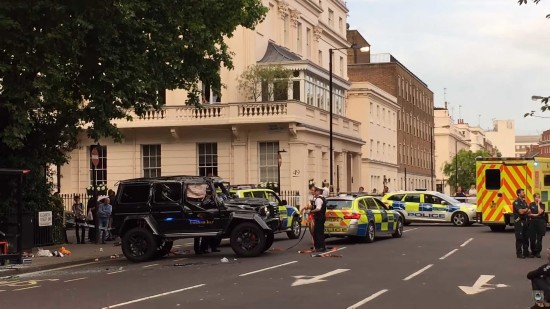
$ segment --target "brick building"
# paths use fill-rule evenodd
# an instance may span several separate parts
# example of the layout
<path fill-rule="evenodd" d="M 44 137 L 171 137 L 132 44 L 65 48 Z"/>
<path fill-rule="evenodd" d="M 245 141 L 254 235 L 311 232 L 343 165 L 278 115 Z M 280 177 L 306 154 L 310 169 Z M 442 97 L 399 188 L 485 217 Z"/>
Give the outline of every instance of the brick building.
<path fill-rule="evenodd" d="M 550 130 L 547 130 L 542 133 L 540 140 L 538 144 L 538 155 L 544 157 L 550 157 Z"/>
<path fill-rule="evenodd" d="M 433 93 L 424 82 L 390 54 L 381 54 L 361 53 L 357 50 L 349 50 L 348 55 L 348 76 L 351 82 L 368 82 L 397 98 L 397 104 L 399 108 L 397 115 L 397 151 L 398 173 L 398 188 L 403 189 L 425 188 L 434 189 L 433 136 L 434 119 L 433 108 Z M 347 38 L 350 43 L 360 46 L 370 45 L 357 30 L 348 30 Z"/>

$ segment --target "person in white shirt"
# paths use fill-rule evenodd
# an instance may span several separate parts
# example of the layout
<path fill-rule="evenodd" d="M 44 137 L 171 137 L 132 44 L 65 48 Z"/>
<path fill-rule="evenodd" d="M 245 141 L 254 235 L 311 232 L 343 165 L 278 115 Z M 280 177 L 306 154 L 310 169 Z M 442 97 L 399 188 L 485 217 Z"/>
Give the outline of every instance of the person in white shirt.
<path fill-rule="evenodd" d="M 467 198 L 468 196 L 467 202 L 470 203 L 475 203 L 477 198 L 477 191 L 475 185 L 476 184 L 472 184 L 469 190 L 468 191 Z"/>
<path fill-rule="evenodd" d="M 323 191 L 322 196 L 325 198 L 329 197 L 330 190 L 329 187 L 329 183 L 325 181 L 323 183 Z"/>

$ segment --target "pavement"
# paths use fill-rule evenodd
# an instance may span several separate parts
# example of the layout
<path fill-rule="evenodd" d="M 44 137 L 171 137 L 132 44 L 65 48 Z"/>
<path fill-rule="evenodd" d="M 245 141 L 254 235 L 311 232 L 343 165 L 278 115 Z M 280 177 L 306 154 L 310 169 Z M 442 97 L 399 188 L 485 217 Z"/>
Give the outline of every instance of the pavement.
<path fill-rule="evenodd" d="M 62 257 L 37 257 L 38 248 L 33 248 L 32 253 L 35 256 L 30 259 L 30 263 L 26 264 L 11 264 L 0 266 L 0 277 L 5 277 L 14 276 L 26 273 L 48 270 L 52 269 L 68 267 L 79 264 L 95 262 L 113 259 L 124 259 L 120 245 L 116 245 L 114 241 L 107 241 L 106 244 L 98 244 L 87 242 L 84 244 L 77 244 L 74 230 L 67 230 L 69 243 L 52 246 L 45 246 L 40 248 L 51 251 L 60 251 L 62 247 L 70 251 L 71 255 L 66 255 Z M 191 247 L 186 249 L 188 253 L 193 245 L 189 243 L 190 239 L 180 240 L 175 242 L 174 252 L 185 253 L 178 248 Z"/>
<path fill-rule="evenodd" d="M 545 259 L 516 259 L 512 229 L 501 233 L 490 232 L 487 227 L 479 225 L 461 228 L 446 224 L 415 224 L 406 227 L 402 238 L 381 238 L 370 244 L 356 243 L 343 239 L 328 239 L 327 244 L 337 250 L 329 257 L 319 258 L 297 252 L 311 246 L 308 237 L 291 250 L 284 250 L 296 244 L 297 240 L 288 240 L 284 234 L 276 235 L 274 249 L 257 258 L 237 258 L 224 240 L 220 252 L 197 256 L 192 254 L 177 256 L 173 255 L 145 263 L 133 263 L 123 258 L 88 262 L 60 268 L 25 273 L 0 281 L 1 307 L 50 308 L 89 308 L 268 308 L 296 307 L 305 308 L 421 308 L 425 309 L 494 308 L 524 309 L 533 304 L 531 289 L 525 273 L 545 263 Z M 93 250 L 89 251 L 91 259 L 98 254 L 98 245 L 89 245 Z M 550 242 L 544 237 L 544 249 Z M 185 248 L 187 240 L 178 245 Z"/>

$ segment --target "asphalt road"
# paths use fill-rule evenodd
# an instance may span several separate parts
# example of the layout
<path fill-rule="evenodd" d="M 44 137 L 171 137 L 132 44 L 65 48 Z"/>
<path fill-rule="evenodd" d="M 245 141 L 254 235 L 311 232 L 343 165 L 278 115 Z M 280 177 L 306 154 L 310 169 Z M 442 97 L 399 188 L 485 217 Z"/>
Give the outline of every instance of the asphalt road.
<path fill-rule="evenodd" d="M 228 246 L 222 246 L 222 252 L 200 256 L 167 257 L 161 260 L 142 264 L 135 264 L 122 259 L 76 266 L 71 268 L 26 274 L 16 278 L 0 280 L 0 308 L 263 308 L 393 308 L 485 308 L 526 308 L 533 303 L 527 272 L 543 264 L 546 259 L 530 259 L 520 260 L 515 257 L 513 232 L 495 233 L 480 225 L 463 228 L 443 224 L 435 225 L 413 225 L 405 227 L 405 233 L 401 239 L 383 238 L 371 244 L 356 244 L 343 239 L 330 239 L 327 244 L 339 250 L 330 257 L 319 258 L 296 252 L 311 246 L 308 236 L 296 248 L 285 251 L 270 251 L 260 257 L 245 259 L 236 258 Z M 297 241 L 286 239 L 286 235 L 278 235 L 273 248 L 286 249 Z M 546 237 L 544 249 L 549 246 Z M 225 257 L 230 261 L 220 262 Z"/>

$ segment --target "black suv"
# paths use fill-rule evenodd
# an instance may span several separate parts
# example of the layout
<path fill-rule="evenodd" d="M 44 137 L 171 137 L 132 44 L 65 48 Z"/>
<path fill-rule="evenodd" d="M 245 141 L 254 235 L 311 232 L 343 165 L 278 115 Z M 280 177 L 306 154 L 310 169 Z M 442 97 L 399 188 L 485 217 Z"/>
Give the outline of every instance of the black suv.
<path fill-rule="evenodd" d="M 215 236 L 219 238 L 230 238 L 230 244 L 237 256 L 248 257 L 258 256 L 273 244 L 273 233 L 269 226 L 269 215 L 274 212 L 268 202 L 262 205 L 255 201 L 251 207 L 249 201 L 237 199 L 224 201 L 216 192 L 219 183 L 208 177 L 192 176 L 172 176 L 167 177 L 130 179 L 120 182 L 112 213 L 114 233 L 121 237 L 123 254 L 131 261 L 141 262 L 161 257 L 169 253 L 175 239 L 209 236 Z"/>

